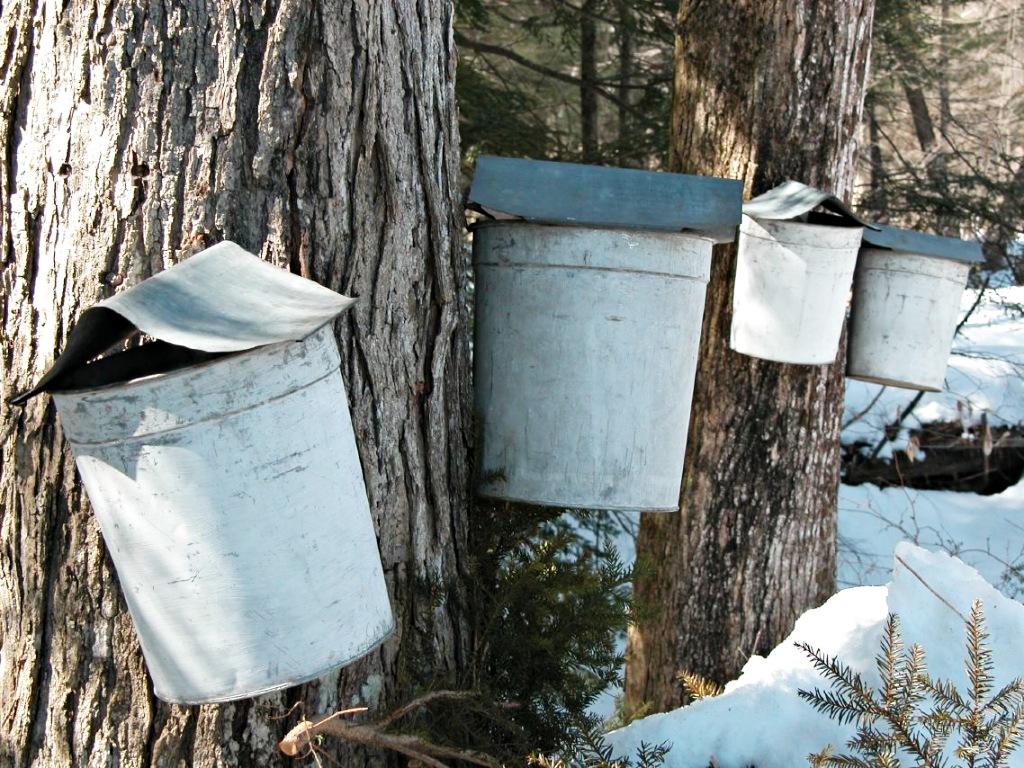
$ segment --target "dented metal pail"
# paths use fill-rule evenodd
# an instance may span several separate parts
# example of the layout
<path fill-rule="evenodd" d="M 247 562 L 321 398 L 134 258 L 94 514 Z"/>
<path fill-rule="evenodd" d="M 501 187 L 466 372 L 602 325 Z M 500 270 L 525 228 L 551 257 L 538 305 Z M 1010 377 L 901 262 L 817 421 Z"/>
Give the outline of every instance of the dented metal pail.
<path fill-rule="evenodd" d="M 627 510 L 677 510 L 713 240 L 689 234 L 541 225 L 511 221 L 486 223 L 473 229 L 476 294 L 474 362 L 478 453 L 478 490 L 483 496 L 551 506 Z"/>
<path fill-rule="evenodd" d="M 850 323 L 847 369 L 848 377 L 894 386 L 937 392 L 943 388 L 946 369 L 960 309 L 960 300 L 968 279 L 970 263 L 902 251 L 879 248 L 863 248 L 860 253 L 854 284 L 854 298 Z"/>
<path fill-rule="evenodd" d="M 17 406 L 44 392 L 51 392 L 125 595 L 158 696 L 174 703 L 204 703 L 246 697 L 305 681 L 358 658 L 390 634 L 393 620 L 349 414 L 338 349 L 329 323 L 355 301 L 268 263 L 226 240 L 85 310 L 71 329 L 65 348 L 33 388 L 10 401 Z M 121 342 L 143 333 L 152 339 L 117 352 Z"/>
<path fill-rule="evenodd" d="M 393 620 L 349 414 L 336 343 L 329 324 L 305 339 L 263 346 L 175 372 L 95 389 L 54 393 L 58 411 L 123 589 L 158 697 L 182 703 L 214 702 L 255 695 L 314 678 L 365 653 L 392 632 Z"/>
<path fill-rule="evenodd" d="M 740 229 L 730 342 L 731 348 L 742 354 L 783 363 L 802 364 L 828 364 L 836 358 L 863 230 L 862 226 L 832 226 L 794 221 L 761 220 L 744 215 Z"/>

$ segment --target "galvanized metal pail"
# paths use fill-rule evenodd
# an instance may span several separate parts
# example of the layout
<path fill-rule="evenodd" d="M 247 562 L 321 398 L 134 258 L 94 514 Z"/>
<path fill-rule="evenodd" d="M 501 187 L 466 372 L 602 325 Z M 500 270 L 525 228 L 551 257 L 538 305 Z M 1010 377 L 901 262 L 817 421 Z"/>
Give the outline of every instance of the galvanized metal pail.
<path fill-rule="evenodd" d="M 483 496 L 552 506 L 628 510 L 677 510 L 712 245 L 710 238 L 678 233 L 602 229 L 505 221 L 479 225 L 473 230 L 476 291 L 474 363 L 478 453 L 478 490 Z"/>
<path fill-rule="evenodd" d="M 317 677 L 366 653 L 392 631 L 393 621 L 348 411 L 336 344 L 329 325 L 305 340 L 262 347 L 166 375 L 95 390 L 54 394 L 60 416 L 117 572 L 157 694 L 161 699 L 183 703 L 214 702 L 255 695 Z"/>
<path fill-rule="evenodd" d="M 847 302 L 863 232 L 862 226 L 832 226 L 794 221 L 757 219 L 744 215 L 740 228 L 730 341 L 731 349 L 746 355 L 784 363 L 803 364 L 827 364 L 835 361 L 846 313 Z"/>
<path fill-rule="evenodd" d="M 877 248 L 863 248 L 855 276 L 848 348 L 847 376 L 892 386 L 931 391 L 941 391 L 958 318 L 961 299 L 971 264 L 902 251 Z"/>
<path fill-rule="evenodd" d="M 392 632 L 393 619 L 349 413 L 338 348 L 329 322 L 353 300 L 260 260 L 226 241 L 88 309 L 72 329 L 66 349 L 34 388 L 11 402 L 20 403 L 42 391 L 51 392 L 122 587 L 158 697 L 169 701 L 193 704 L 248 697 L 315 678 L 368 652 Z M 141 331 L 158 340 L 91 362 L 87 362 L 119 340 Z"/>

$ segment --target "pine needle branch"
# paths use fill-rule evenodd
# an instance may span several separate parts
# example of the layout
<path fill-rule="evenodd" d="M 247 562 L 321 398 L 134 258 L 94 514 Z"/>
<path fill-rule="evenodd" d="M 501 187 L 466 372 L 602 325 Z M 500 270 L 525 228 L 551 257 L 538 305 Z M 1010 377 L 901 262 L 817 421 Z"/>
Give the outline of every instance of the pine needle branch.
<path fill-rule="evenodd" d="M 870 768 L 899 768 L 899 752 L 913 757 L 916 768 L 944 768 L 944 748 L 952 734 L 959 734 L 955 756 L 965 768 L 1006 768 L 1008 756 L 1024 742 L 1024 680 L 1017 678 L 992 695 L 995 680 L 994 665 L 981 603 L 976 600 L 965 624 L 968 689 L 966 695 L 948 681 L 930 679 L 926 671 L 924 650 L 916 644 L 906 651 L 899 635 L 898 618 L 890 614 L 875 663 L 882 682 L 881 692 L 876 692 L 848 667 L 805 644 L 800 645 L 833 690 L 798 691 L 800 696 L 841 724 L 857 720 L 857 734 L 846 743 L 851 753 L 839 754 L 831 747 L 807 757 L 814 767 L 863 766 Z M 923 712 L 923 704 L 930 698 L 931 709 Z"/>
<path fill-rule="evenodd" d="M 677 680 L 681 683 L 689 696 L 695 700 L 700 700 L 706 698 L 719 696 L 725 691 L 723 686 L 696 673 L 685 671 L 678 671 L 676 675 Z"/>

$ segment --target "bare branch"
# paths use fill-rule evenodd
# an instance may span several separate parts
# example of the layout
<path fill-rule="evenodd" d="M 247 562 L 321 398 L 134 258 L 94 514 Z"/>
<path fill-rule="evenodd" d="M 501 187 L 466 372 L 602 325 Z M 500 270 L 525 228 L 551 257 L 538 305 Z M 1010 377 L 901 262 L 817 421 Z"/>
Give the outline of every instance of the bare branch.
<path fill-rule="evenodd" d="M 317 721 L 303 720 L 280 741 L 278 747 L 287 756 L 300 756 L 313 749 L 315 738 L 319 735 L 330 736 L 353 743 L 390 750 L 417 760 L 429 768 L 448 768 L 439 758 L 447 758 L 463 761 L 486 768 L 502 768 L 500 763 L 488 755 L 474 751 L 454 749 L 431 743 L 418 737 L 402 734 L 386 734 L 371 725 L 359 725 L 346 722 L 327 714 Z"/>
<path fill-rule="evenodd" d="M 385 729 L 413 711 L 437 700 L 460 700 L 477 698 L 478 694 L 473 691 L 461 691 L 441 690 L 428 693 L 399 708 L 376 723 L 375 728 Z"/>
<path fill-rule="evenodd" d="M 491 756 L 477 751 L 458 749 L 435 744 L 418 737 L 404 734 L 390 734 L 384 732 L 388 727 L 417 709 L 439 700 L 456 700 L 474 698 L 478 695 L 472 691 L 459 691 L 441 690 L 426 694 L 404 705 L 375 723 L 366 725 L 352 723 L 341 720 L 341 716 L 366 711 L 364 707 L 315 716 L 311 719 L 304 719 L 291 729 L 279 743 L 279 749 L 286 755 L 296 757 L 315 751 L 315 741 L 318 736 L 329 736 L 355 743 L 390 750 L 418 760 L 429 768 L 447 768 L 438 758 L 447 758 L 463 761 L 486 768 L 501 768 L 501 764 Z"/>

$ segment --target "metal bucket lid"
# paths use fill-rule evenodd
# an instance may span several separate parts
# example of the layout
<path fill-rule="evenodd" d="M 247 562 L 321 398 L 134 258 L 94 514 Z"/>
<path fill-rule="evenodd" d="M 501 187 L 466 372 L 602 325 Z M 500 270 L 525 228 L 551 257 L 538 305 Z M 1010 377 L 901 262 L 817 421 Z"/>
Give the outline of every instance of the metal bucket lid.
<path fill-rule="evenodd" d="M 897 251 L 972 264 L 983 263 L 984 259 L 980 243 L 897 228 L 890 226 L 883 226 L 872 232 L 866 230 L 864 234 L 864 246 Z"/>
<path fill-rule="evenodd" d="M 175 369 L 221 355 L 275 343 L 303 339 L 353 304 L 353 299 L 267 263 L 231 241 L 224 241 L 84 311 L 69 335 L 67 346 L 36 386 L 9 401 L 14 405 L 22 404 L 38 392 L 94 386 Z M 87 365 L 88 361 L 140 331 L 158 340 Z"/>
<path fill-rule="evenodd" d="M 500 213 L 538 223 L 559 224 L 673 232 L 692 231 L 720 242 L 733 242 L 741 214 L 742 184 L 735 180 L 631 169 L 613 168 L 547 161 L 481 156 L 477 161 L 468 201 L 487 213 Z"/>
<path fill-rule="evenodd" d="M 791 220 L 810 215 L 814 218 L 808 223 L 840 226 L 861 226 L 872 229 L 879 228 L 861 219 L 838 198 L 826 192 L 793 180 L 787 180 L 776 187 L 752 199 L 743 205 L 742 210 L 744 215 L 757 219 L 778 220 Z M 812 212 L 819 206 L 833 215 L 813 216 Z"/>

